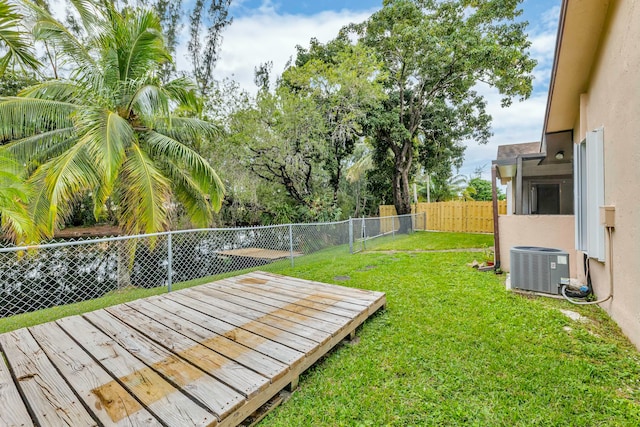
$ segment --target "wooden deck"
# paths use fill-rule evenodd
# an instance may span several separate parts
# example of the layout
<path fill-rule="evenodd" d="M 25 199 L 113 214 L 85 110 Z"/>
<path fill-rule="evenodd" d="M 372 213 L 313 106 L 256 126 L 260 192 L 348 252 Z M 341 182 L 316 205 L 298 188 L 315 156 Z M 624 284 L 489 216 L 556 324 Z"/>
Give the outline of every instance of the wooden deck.
<path fill-rule="evenodd" d="M 383 293 L 360 290 L 260 272 L 255 272 L 192 288 L 132 302 L 0 335 L 0 349 L 4 354 L 0 359 L 0 426 L 82 426 L 103 425 L 236 426 L 289 385 L 295 387 L 299 375 L 348 335 L 353 335 L 357 326 L 387 303 Z"/>

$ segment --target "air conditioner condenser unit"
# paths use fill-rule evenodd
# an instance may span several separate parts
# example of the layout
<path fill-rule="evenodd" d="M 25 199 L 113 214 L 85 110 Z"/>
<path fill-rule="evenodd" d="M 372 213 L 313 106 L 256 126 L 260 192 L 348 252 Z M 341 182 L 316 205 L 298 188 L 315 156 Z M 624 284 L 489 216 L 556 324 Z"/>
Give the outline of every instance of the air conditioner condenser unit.
<path fill-rule="evenodd" d="M 510 253 L 510 269 L 511 287 L 523 290 L 560 295 L 560 282 L 568 283 L 569 276 L 569 254 L 565 251 L 559 249 L 529 246 L 516 246 L 511 248 Z"/>

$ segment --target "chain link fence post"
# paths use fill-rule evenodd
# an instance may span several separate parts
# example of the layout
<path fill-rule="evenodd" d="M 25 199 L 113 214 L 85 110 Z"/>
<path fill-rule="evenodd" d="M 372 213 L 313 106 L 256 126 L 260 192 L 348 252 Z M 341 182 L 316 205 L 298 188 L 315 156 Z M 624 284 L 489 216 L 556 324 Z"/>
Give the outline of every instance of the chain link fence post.
<path fill-rule="evenodd" d="M 168 280 L 167 291 L 170 292 L 172 291 L 172 260 L 173 256 L 172 251 L 172 235 L 170 231 L 167 235 L 167 278 Z"/>
<path fill-rule="evenodd" d="M 363 249 L 366 250 L 366 223 L 364 215 L 363 214 L 362 221 L 362 231 L 363 245 Z"/>
<path fill-rule="evenodd" d="M 290 255 L 291 267 L 294 268 L 294 254 L 293 235 L 293 225 L 289 223 L 289 235 L 290 251 Z"/>
<path fill-rule="evenodd" d="M 351 217 L 349 217 L 349 225 L 348 229 L 349 237 L 349 246 L 350 254 L 353 254 L 354 246 L 354 242 L 353 237 L 354 239 L 353 230 L 353 221 Z"/>

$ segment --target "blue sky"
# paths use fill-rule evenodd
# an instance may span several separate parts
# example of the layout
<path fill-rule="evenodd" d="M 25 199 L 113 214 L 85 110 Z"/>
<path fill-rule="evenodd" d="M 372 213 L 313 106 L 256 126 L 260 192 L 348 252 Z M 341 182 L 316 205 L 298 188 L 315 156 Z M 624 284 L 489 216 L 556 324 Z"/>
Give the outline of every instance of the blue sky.
<path fill-rule="evenodd" d="M 233 0 L 230 13 L 234 16 L 234 23 L 225 31 L 220 58 L 216 72 L 218 78 L 231 77 L 247 90 L 254 93 L 253 75 L 254 67 L 266 61 L 273 61 L 273 73 L 281 73 L 288 59 L 295 55 L 296 44 L 307 45 L 311 37 L 315 37 L 324 42 L 333 38 L 341 27 L 351 22 L 362 22 L 383 4 L 381 0 L 347 0 L 343 1 L 329 0 Z M 488 100 L 488 108 L 493 117 L 492 127 L 494 135 L 488 145 L 480 145 L 473 141 L 467 141 L 464 167 L 459 172 L 468 176 L 477 168 L 485 167 L 483 176 L 487 178 L 490 174 L 490 163 L 495 157 L 498 145 L 539 140 L 541 135 L 549 80 L 552 65 L 558 19 L 561 0 L 523 0 L 523 19 L 529 21 L 528 33 L 532 42 L 531 54 L 539 62 L 535 70 L 534 91 L 529 99 L 523 102 L 516 102 L 508 109 L 500 108 L 500 96 L 497 91 L 486 88 L 479 89 Z M 176 59 L 180 62 L 181 58 L 179 53 Z"/>

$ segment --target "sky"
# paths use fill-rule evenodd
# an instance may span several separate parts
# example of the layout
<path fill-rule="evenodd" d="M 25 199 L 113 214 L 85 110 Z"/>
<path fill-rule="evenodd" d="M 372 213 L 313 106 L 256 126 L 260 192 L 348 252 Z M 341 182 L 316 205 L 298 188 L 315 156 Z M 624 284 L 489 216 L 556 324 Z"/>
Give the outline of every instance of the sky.
<path fill-rule="evenodd" d="M 323 43 L 334 38 L 341 27 L 352 22 L 362 22 L 382 6 L 382 0 L 233 0 L 230 12 L 234 21 L 224 32 L 219 61 L 215 73 L 217 79 L 228 77 L 238 81 L 240 86 L 251 92 L 256 90 L 253 81 L 254 68 L 264 62 L 273 61 L 273 73 L 281 74 L 288 60 L 294 56 L 296 45 L 308 46 L 309 41 L 313 36 Z M 464 164 L 459 173 L 469 176 L 478 168 L 483 168 L 483 178 L 489 179 L 491 161 L 495 158 L 498 145 L 524 142 L 539 141 L 541 136 L 554 51 L 557 27 L 561 0 L 524 0 L 522 4 L 523 18 L 529 22 L 528 33 L 532 45 L 530 54 L 539 62 L 534 71 L 534 89 L 529 99 L 523 102 L 515 102 L 511 107 L 504 109 L 500 107 L 500 94 L 489 88 L 480 89 L 488 101 L 488 109 L 493 118 L 492 126 L 493 136 L 488 144 L 482 145 L 468 140 Z M 175 59 L 187 69 L 187 59 L 178 52 Z"/>

